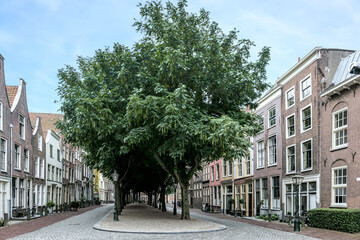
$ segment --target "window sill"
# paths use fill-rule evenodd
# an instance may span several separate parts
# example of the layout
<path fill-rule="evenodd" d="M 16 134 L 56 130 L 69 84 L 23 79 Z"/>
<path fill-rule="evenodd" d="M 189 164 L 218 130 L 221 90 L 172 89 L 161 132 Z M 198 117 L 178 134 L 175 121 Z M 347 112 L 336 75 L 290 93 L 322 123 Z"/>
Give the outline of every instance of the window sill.
<path fill-rule="evenodd" d="M 20 171 L 21 173 L 21 169 L 17 168 L 13 168 L 17 171 Z"/>
<path fill-rule="evenodd" d="M 300 171 L 302 172 L 308 172 L 313 170 L 313 168 L 308 168 L 310 169 L 304 169 Z"/>
<path fill-rule="evenodd" d="M 7 173 L 7 171 L 5 170 L 1 170 L 1 173 Z"/>
<path fill-rule="evenodd" d="M 337 146 L 337 147 L 330 148 L 330 152 L 334 152 L 340 150 L 342 150 L 348 148 L 348 147 L 347 143 L 346 145 Z"/>
<path fill-rule="evenodd" d="M 311 127 L 305 130 L 301 130 L 300 134 L 301 133 L 302 134 L 306 132 L 307 132 L 313 128 Z"/>
<path fill-rule="evenodd" d="M 296 105 L 294 104 L 290 105 L 292 106 L 286 106 L 285 110 L 287 110 L 293 107 L 294 106 Z"/>
<path fill-rule="evenodd" d="M 301 102 L 306 99 L 310 97 L 311 96 L 311 92 L 310 94 L 306 96 L 303 98 L 302 99 L 300 95 L 300 102 Z M 301 96 L 301 91 L 300 94 Z"/>
<path fill-rule="evenodd" d="M 268 130 L 275 127 L 276 125 L 277 124 L 270 126 L 267 128 Z"/>
<path fill-rule="evenodd" d="M 345 203 L 341 204 L 332 204 L 331 203 L 330 208 L 348 208 L 347 204 Z"/>
<path fill-rule="evenodd" d="M 277 163 L 273 164 L 270 164 L 266 166 L 268 167 L 272 167 L 277 166 Z"/>
<path fill-rule="evenodd" d="M 286 175 L 291 175 L 296 174 L 296 171 L 291 171 L 293 172 L 287 172 Z"/>
<path fill-rule="evenodd" d="M 288 136 L 286 138 L 287 140 L 292 138 L 296 136 L 295 133 L 294 135 Z"/>
<path fill-rule="evenodd" d="M 255 168 L 258 170 L 266 168 L 263 166 L 261 167 Z"/>

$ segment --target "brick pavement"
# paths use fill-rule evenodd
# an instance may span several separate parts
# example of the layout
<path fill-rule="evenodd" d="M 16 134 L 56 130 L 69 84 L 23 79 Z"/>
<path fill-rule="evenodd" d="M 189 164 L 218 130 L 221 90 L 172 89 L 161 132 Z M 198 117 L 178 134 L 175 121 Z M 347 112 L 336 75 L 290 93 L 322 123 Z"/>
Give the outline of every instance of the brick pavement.
<path fill-rule="evenodd" d="M 99 207 L 99 205 L 95 205 L 85 208 L 79 208 L 78 211 L 69 211 L 57 214 L 53 214 L 46 216 L 30 220 L 31 221 L 25 221 L 11 225 L 1 228 L 0 229 L 0 240 L 2 240 L 18 236 L 22 234 L 35 231 L 47 226 L 66 219 L 83 213 L 94 209 L 98 207 Z"/>
<path fill-rule="evenodd" d="M 275 222 L 261 221 L 255 220 L 236 217 L 236 218 L 232 216 L 226 215 L 219 213 L 207 213 L 203 212 L 199 209 L 191 209 L 191 211 L 196 213 L 214 217 L 241 222 L 249 224 L 282 231 L 296 233 L 293 231 L 293 227 L 285 223 Z M 329 230 L 317 228 L 305 226 L 306 227 L 301 227 L 301 231 L 297 233 L 303 235 L 311 237 L 318 238 L 326 240 L 351 240 L 355 239 L 360 240 L 360 233 L 352 234 L 341 232 Z"/>

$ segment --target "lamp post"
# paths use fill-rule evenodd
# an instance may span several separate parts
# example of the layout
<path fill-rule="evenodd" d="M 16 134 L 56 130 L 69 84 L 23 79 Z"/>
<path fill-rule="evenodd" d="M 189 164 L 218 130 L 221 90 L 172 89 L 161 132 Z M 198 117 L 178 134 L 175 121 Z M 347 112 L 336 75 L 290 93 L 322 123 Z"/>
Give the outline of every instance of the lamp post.
<path fill-rule="evenodd" d="M 294 184 L 296 188 L 295 187 L 296 195 L 296 211 L 294 225 L 294 231 L 296 232 L 300 232 L 300 227 L 299 210 L 299 186 L 302 182 L 304 178 L 304 177 L 297 173 L 296 175 L 292 177 L 293 184 Z"/>
<path fill-rule="evenodd" d="M 114 212 L 114 216 L 113 221 L 118 221 L 117 203 L 117 193 L 116 191 L 117 187 L 117 183 L 119 176 L 119 175 L 116 171 L 115 169 L 113 175 L 112 173 L 112 177 L 115 187 L 115 197 Z"/>

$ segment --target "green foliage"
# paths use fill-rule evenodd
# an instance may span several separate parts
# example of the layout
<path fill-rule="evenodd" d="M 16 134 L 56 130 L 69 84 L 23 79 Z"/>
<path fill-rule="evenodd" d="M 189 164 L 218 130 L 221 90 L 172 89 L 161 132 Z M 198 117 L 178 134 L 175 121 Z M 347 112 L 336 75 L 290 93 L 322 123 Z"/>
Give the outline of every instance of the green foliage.
<path fill-rule="evenodd" d="M 70 207 L 73 208 L 79 208 L 80 204 L 80 202 L 78 201 L 74 201 L 70 202 Z"/>
<path fill-rule="evenodd" d="M 360 232 L 360 209 L 313 209 L 308 211 L 309 225 L 315 227 L 327 229 L 352 233 Z"/>
<path fill-rule="evenodd" d="M 279 215 L 277 214 L 272 214 L 271 217 L 271 221 L 275 221 L 279 220 Z"/>
<path fill-rule="evenodd" d="M 163 3 L 152 1 L 140 6 L 140 18 L 133 24 L 139 32 L 143 34 L 143 38 L 130 48 L 117 43 L 111 49 L 97 50 L 93 57 L 78 57 L 77 68 L 67 66 L 58 73 L 59 83 L 58 92 L 64 117 L 57 125 L 66 139 L 75 146 L 79 146 L 88 154 L 84 157 L 87 164 L 109 177 L 115 168 L 122 178 L 127 174 L 132 177 L 121 181 L 131 182 L 128 187 L 140 188 L 148 190 L 157 188 L 170 175 L 178 181 L 183 191 L 187 191 L 188 183 L 194 172 L 201 170 L 201 162 L 222 158 L 228 162 L 246 155 L 251 146 L 250 137 L 256 135 L 260 128 L 258 121 L 259 117 L 246 109 L 256 109 L 256 101 L 267 87 L 266 78 L 266 67 L 270 59 L 270 50 L 266 46 L 259 52 L 257 60 L 251 62 L 250 52 L 255 43 L 247 39 L 239 39 L 237 30 L 233 30 L 226 34 L 221 30 L 216 22 L 211 21 L 209 13 L 202 8 L 198 14 L 186 12 L 187 0 L 180 0 L 176 5 L 170 2 Z M 159 165 L 166 170 L 166 174 L 152 169 L 159 169 Z M 163 177 L 154 179 L 154 175 Z M 153 181 L 143 181 L 149 178 Z"/>
<path fill-rule="evenodd" d="M 56 204 L 51 200 L 46 203 L 46 207 L 51 208 L 56 206 Z"/>
<path fill-rule="evenodd" d="M 3 219 L 0 219 L 0 227 L 8 226 L 7 225 L 8 223 L 9 222 Z"/>

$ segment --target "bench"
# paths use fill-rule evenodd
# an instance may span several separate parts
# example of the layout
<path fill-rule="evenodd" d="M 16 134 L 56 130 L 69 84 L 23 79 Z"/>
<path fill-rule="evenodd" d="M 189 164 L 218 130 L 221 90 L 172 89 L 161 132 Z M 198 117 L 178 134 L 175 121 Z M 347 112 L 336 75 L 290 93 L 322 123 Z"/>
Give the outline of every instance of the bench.
<path fill-rule="evenodd" d="M 12 210 L 14 211 L 12 212 L 14 217 L 23 217 L 27 215 L 27 209 L 25 208 L 18 207 Z"/>

